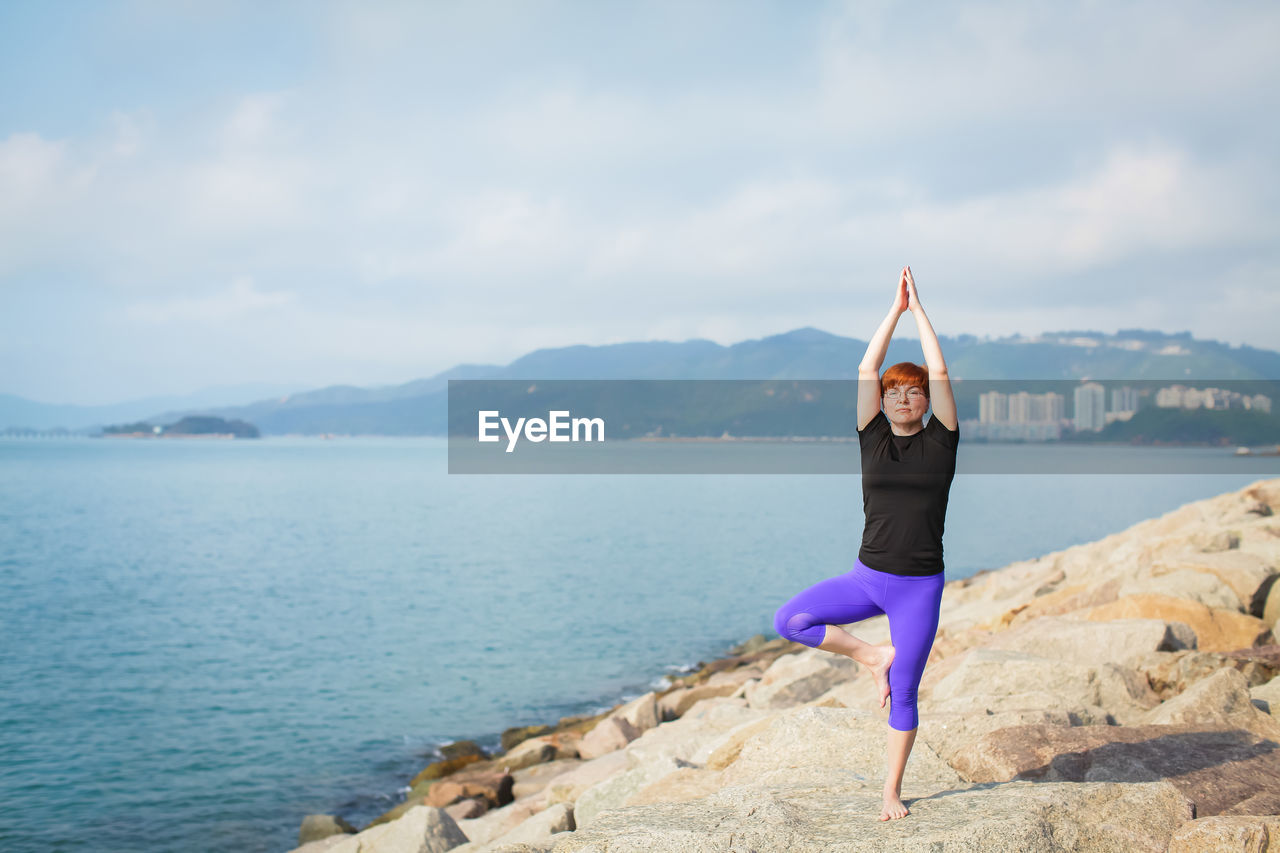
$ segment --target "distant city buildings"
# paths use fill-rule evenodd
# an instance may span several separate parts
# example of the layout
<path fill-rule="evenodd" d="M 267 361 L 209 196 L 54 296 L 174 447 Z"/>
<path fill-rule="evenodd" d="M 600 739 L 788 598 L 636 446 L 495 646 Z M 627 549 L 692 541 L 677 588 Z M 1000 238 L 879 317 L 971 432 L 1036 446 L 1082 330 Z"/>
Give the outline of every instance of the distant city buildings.
<path fill-rule="evenodd" d="M 1098 382 L 1086 381 L 1073 389 L 1073 415 L 1069 420 L 1065 416 L 1065 397 L 1053 392 L 1034 394 L 1023 391 L 1012 393 L 989 391 L 979 396 L 979 420 L 964 421 L 965 432 L 974 438 L 999 441 L 1046 441 L 1060 439 L 1063 429 L 1098 432 L 1111 422 L 1130 419 L 1139 410 L 1141 397 L 1150 397 L 1151 392 L 1126 385 L 1109 390 Z M 1249 395 L 1217 388 L 1197 389 L 1178 384 L 1155 390 L 1155 406 L 1167 407 L 1227 409 L 1239 408 L 1271 412 L 1271 398 L 1261 394 Z"/>
<path fill-rule="evenodd" d="M 1271 399 L 1262 394 L 1248 395 L 1233 391 L 1213 387 L 1201 389 L 1177 385 L 1159 389 L 1156 395 L 1156 406 L 1167 408 L 1246 409 L 1256 409 L 1269 413 L 1271 409 Z"/>

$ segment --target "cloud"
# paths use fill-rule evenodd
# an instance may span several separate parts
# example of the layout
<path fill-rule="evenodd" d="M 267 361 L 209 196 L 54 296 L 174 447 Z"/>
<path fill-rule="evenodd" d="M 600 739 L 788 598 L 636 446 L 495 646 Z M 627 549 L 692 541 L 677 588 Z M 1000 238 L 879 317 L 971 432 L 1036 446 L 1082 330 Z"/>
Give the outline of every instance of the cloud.
<path fill-rule="evenodd" d="M 296 293 L 289 291 L 268 292 L 257 290 L 251 276 L 237 276 L 224 290 L 204 296 L 188 297 L 158 302 L 140 302 L 130 305 L 124 313 L 128 319 L 141 325 L 166 325 L 178 323 L 190 323 L 198 325 L 222 325 L 231 320 L 238 320 L 245 315 L 292 304 L 296 301 Z"/>

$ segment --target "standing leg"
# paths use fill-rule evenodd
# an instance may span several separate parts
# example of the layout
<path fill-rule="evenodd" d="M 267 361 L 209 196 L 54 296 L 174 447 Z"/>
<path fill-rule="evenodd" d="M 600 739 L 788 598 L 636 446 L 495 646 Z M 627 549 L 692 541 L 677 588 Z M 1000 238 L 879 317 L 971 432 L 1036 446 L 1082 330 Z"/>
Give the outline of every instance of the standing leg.
<path fill-rule="evenodd" d="M 891 701 L 887 755 L 888 766 L 884 792 L 884 810 L 880 818 L 890 820 L 910 813 L 901 800 L 901 786 L 907 760 L 914 742 L 918 725 L 917 690 L 938 629 L 941 597 L 945 581 L 940 572 L 937 576 L 917 577 L 889 576 L 886 583 L 885 606 L 896 657 L 889 673 Z"/>

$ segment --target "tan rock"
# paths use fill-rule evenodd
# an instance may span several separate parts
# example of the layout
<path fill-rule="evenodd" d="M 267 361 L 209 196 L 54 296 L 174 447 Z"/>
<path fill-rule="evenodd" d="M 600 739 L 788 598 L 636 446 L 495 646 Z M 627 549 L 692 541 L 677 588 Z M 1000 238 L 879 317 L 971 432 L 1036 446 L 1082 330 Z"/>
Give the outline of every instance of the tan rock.
<path fill-rule="evenodd" d="M 1261 816 L 1215 815 L 1187 821 L 1174 833 L 1169 842 L 1168 853 L 1217 853 L 1223 851 L 1266 851 L 1274 848 L 1274 841 L 1280 838 L 1280 816 Z"/>
<path fill-rule="evenodd" d="M 664 696 L 660 702 L 664 720 L 670 720 L 685 715 L 691 707 L 703 700 L 729 696 L 737 691 L 740 685 L 734 682 L 727 683 L 722 682 L 715 684 L 703 684 L 688 688 L 683 688 Z"/>
<path fill-rule="evenodd" d="M 615 774 L 625 771 L 630 765 L 630 759 L 624 750 L 616 750 L 585 762 L 573 769 L 558 776 L 549 782 L 544 793 L 548 805 L 556 803 L 573 803 L 584 791 Z M 660 726 L 650 731 L 659 731 L 662 727 Z"/>
<path fill-rule="evenodd" d="M 513 796 L 518 800 L 541 792 L 552 779 L 582 764 L 584 759 L 576 758 L 567 758 L 530 766 L 513 772 Z"/>
<path fill-rule="evenodd" d="M 640 736 L 641 732 L 626 719 L 620 716 L 612 716 L 606 718 L 587 733 L 579 743 L 578 752 L 581 758 L 589 760 L 619 749 Z"/>
<path fill-rule="evenodd" d="M 1139 595 L 1126 597 L 1082 613 L 1081 618 L 1097 621 L 1117 619 L 1157 619 L 1170 622 L 1178 621 L 1187 624 L 1196 634 L 1198 648 L 1203 651 L 1228 651 L 1272 641 L 1269 627 L 1261 619 L 1238 612 L 1210 608 L 1197 602 L 1160 595 Z"/>
<path fill-rule="evenodd" d="M 879 789 L 853 793 L 816 786 L 733 786 L 693 801 L 633 806 L 606 812 L 591 827 L 557 837 L 551 853 L 652 853 L 756 851 L 785 851 L 789 853 L 917 853 L 922 850 L 1018 851 L 1022 853 L 1073 850 L 1107 853 L 1155 853 L 1164 849 L 1171 834 L 1193 816 L 1190 803 L 1168 782 L 1139 784 L 1089 783 L 1083 784 L 1014 782 L 988 788 L 938 791 L 931 796 L 906 797 L 906 804 L 915 817 L 885 823 L 878 819 L 882 803 Z"/>
<path fill-rule="evenodd" d="M 701 798 L 714 793 L 723 787 L 721 771 L 708 768 L 686 767 L 677 770 L 643 787 L 629 797 L 623 805 L 630 806 L 657 803 L 684 802 Z"/>
<path fill-rule="evenodd" d="M 818 698 L 837 683 L 851 679 L 858 673 L 861 666 L 846 656 L 817 649 L 811 649 L 805 652 L 779 658 L 765 671 L 759 681 L 745 690 L 744 697 L 751 708 L 774 710 L 790 707 Z"/>
<path fill-rule="evenodd" d="M 356 834 L 345 836 L 343 841 L 330 848 L 328 853 L 415 853 L 443 853 L 469 841 L 462 831 L 443 809 L 420 805 L 412 808 L 396 820 L 370 827 Z"/>
<path fill-rule="evenodd" d="M 465 798 L 475 798 L 484 800 L 491 809 L 510 803 L 514 798 L 512 794 L 513 778 L 509 773 L 485 768 L 477 770 L 464 770 L 431 784 L 423 804 L 433 807 L 442 808 Z"/>
<path fill-rule="evenodd" d="M 1064 710 L 1075 725 L 1127 722 L 1137 719 L 1158 701 L 1137 671 L 1111 663 L 1089 666 L 1008 650 L 978 648 L 967 653 L 953 672 L 936 683 L 927 695 L 918 697 L 921 711 L 936 713 L 988 714 L 1005 711 L 1036 711 L 1053 708 Z"/>
<path fill-rule="evenodd" d="M 1280 742 L 1280 722 L 1258 708 L 1253 704 L 1248 683 L 1242 674 L 1233 668 L 1223 668 L 1191 685 L 1182 694 L 1167 700 L 1147 713 L 1140 722 L 1149 725 L 1174 724 L 1198 724 L 1240 728 Z"/>
<path fill-rule="evenodd" d="M 1051 616 L 1045 616 L 996 634 L 985 644 L 985 648 L 1019 651 L 1044 657 L 1086 665 L 1107 662 L 1131 666 L 1151 651 L 1183 649 L 1196 640 L 1195 635 L 1179 623 L 1170 623 L 1156 619 L 1115 619 L 1100 624 Z"/>
<path fill-rule="evenodd" d="M 1000 782 L 1019 779 L 1047 782 L 1142 782 L 1166 779 L 1195 804 L 1197 817 L 1223 813 L 1273 813 L 1280 804 L 1280 751 L 1275 750 L 1275 743 L 1244 730 L 1196 725 L 1098 726 L 1069 727 L 1034 725 L 1004 728 L 986 734 L 952 758 L 952 765 L 968 782 Z"/>
<path fill-rule="evenodd" d="M 819 786 L 831 791 L 857 792 L 868 788 L 878 791 L 883 785 L 885 770 L 886 726 L 867 712 L 848 709 L 809 706 L 791 709 L 775 714 L 767 726 L 756 732 L 743 743 L 737 759 L 723 770 L 724 786 L 748 784 Z M 917 740 L 910 757 L 903 790 L 945 790 L 960 783 L 960 778 L 927 745 Z"/>
<path fill-rule="evenodd" d="M 1214 553 L 1188 551 L 1181 554 L 1170 555 L 1159 560 L 1152 567 L 1153 576 L 1187 570 L 1210 574 L 1216 577 L 1233 591 L 1246 613 L 1259 617 L 1263 616 L 1266 598 L 1277 574 L 1276 568 L 1267 558 L 1251 552 L 1238 550 L 1231 550 Z"/>

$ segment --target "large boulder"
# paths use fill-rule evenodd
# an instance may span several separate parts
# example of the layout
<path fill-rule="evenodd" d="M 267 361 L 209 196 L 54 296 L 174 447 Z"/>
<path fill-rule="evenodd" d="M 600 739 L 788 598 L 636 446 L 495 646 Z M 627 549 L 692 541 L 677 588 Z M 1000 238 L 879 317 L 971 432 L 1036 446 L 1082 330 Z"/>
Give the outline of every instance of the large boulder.
<path fill-rule="evenodd" d="M 1151 710 L 1142 718 L 1141 723 L 1148 725 L 1179 724 L 1204 724 L 1243 729 L 1280 743 L 1280 722 L 1253 704 L 1249 685 L 1244 676 L 1235 668 L 1223 668 L 1196 682 L 1179 695 L 1167 700 Z"/>
<path fill-rule="evenodd" d="M 968 789 L 942 790 L 904 801 L 912 815 L 902 820 L 880 821 L 881 795 L 879 788 L 856 791 L 808 784 L 731 786 L 697 800 L 625 807 L 602 813 L 592 826 L 556 837 L 551 853 L 734 853 L 747 850 L 799 853 L 912 853 L 923 850 L 962 850 L 1022 853 L 1045 851 L 1099 851 L 1103 853 L 1154 853 L 1165 850 L 1171 834 L 1194 816 L 1191 805 L 1176 787 L 1164 781 L 1140 784 L 1016 782 Z"/>
<path fill-rule="evenodd" d="M 773 710 L 791 707 L 816 699 L 838 683 L 854 678 L 860 670 L 860 665 L 846 656 L 817 649 L 811 649 L 804 652 L 779 658 L 763 674 L 760 679 L 745 689 L 744 696 L 750 708 Z"/>
<path fill-rule="evenodd" d="M 1078 664 L 1011 650 L 976 648 L 967 653 L 953 671 L 920 695 L 921 709 L 934 713 L 982 715 L 1008 711 L 1041 711 L 1055 708 L 1066 712 L 1072 724 L 1079 725 L 1135 721 L 1159 701 L 1150 689 L 1144 676 L 1133 669 L 1105 662 L 1094 665 Z"/>
<path fill-rule="evenodd" d="M 412 808 L 396 820 L 370 827 L 356 834 L 347 836 L 342 842 L 330 848 L 328 853 L 443 853 L 468 842 L 467 837 L 443 809 L 420 805 Z"/>
<path fill-rule="evenodd" d="M 1191 648 L 1197 638 L 1186 625 L 1155 619 L 1116 619 L 1101 624 L 1051 616 L 1045 616 L 993 635 L 984 648 L 1017 651 L 1082 665 L 1095 665 L 1103 661 L 1131 667 L 1148 652 Z"/>
<path fill-rule="evenodd" d="M 805 706 L 778 713 L 741 745 L 736 759 L 723 770 L 723 784 L 809 785 L 844 791 L 880 790 L 884 784 L 886 731 L 884 723 L 868 712 L 836 707 Z M 903 790 L 944 790 L 962 784 L 955 772 L 924 743 L 917 740 L 910 757 Z"/>
<path fill-rule="evenodd" d="M 1120 619 L 1155 619 L 1168 622 L 1181 622 L 1189 626 L 1197 635 L 1197 648 L 1204 651 L 1227 651 L 1272 642 L 1270 627 L 1259 618 L 1232 610 L 1214 609 L 1195 601 L 1163 595 L 1147 594 L 1129 596 L 1084 612 L 1077 611 L 1070 616 L 1095 621 L 1104 621 Z"/>
<path fill-rule="evenodd" d="M 1174 784 L 1196 807 L 1196 816 L 1219 814 L 1274 814 L 1280 806 L 1280 756 L 1275 742 L 1245 730 L 1192 724 L 1170 725 L 1061 727 L 1040 725 L 1014 726 L 987 733 L 954 756 L 951 764 L 968 782 L 999 782 L 1022 779 L 1043 782 L 1144 782 L 1164 779 Z"/>
<path fill-rule="evenodd" d="M 639 736 L 642 733 L 623 716 L 611 716 L 606 718 L 584 736 L 578 746 L 578 752 L 581 758 L 589 760 L 620 749 Z"/>

